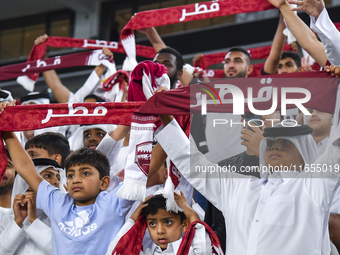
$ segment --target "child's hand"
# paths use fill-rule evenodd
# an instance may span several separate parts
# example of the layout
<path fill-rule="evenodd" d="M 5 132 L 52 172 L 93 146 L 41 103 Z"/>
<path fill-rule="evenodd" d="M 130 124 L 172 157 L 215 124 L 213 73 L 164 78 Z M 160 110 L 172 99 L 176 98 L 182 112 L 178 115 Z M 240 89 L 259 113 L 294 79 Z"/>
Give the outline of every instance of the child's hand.
<path fill-rule="evenodd" d="M 0 113 L 2 113 L 7 106 L 14 106 L 16 102 L 16 100 L 13 100 L 10 104 L 8 101 L 0 103 Z"/>
<path fill-rule="evenodd" d="M 27 202 L 25 202 L 25 195 L 21 194 L 17 194 L 14 199 L 13 203 L 14 219 L 17 225 L 20 227 L 22 226 L 23 222 L 27 216 L 28 211 L 27 208 Z"/>
<path fill-rule="evenodd" d="M 199 221 L 200 219 L 198 215 L 190 206 L 187 201 L 182 191 L 181 190 L 181 195 L 180 195 L 175 192 L 174 195 L 175 200 L 178 206 L 182 209 L 183 209 L 183 212 L 187 218 L 189 222 L 189 224 L 195 221 Z"/>
<path fill-rule="evenodd" d="M 27 214 L 28 220 L 32 223 L 37 219 L 37 215 L 36 200 L 36 196 L 34 192 L 30 191 L 29 191 L 25 193 L 25 198 L 24 200 L 27 204 Z"/>
<path fill-rule="evenodd" d="M 154 94 L 157 93 L 165 91 L 167 91 L 167 89 L 165 87 L 161 86 L 157 88 L 154 92 Z"/>
<path fill-rule="evenodd" d="M 153 195 L 149 195 L 151 196 L 148 196 L 145 201 L 146 202 L 142 202 L 140 204 L 134 212 L 130 217 L 130 218 L 136 222 L 141 214 L 143 208 L 147 207 L 149 205 L 146 203 L 144 203 L 147 202 Z"/>

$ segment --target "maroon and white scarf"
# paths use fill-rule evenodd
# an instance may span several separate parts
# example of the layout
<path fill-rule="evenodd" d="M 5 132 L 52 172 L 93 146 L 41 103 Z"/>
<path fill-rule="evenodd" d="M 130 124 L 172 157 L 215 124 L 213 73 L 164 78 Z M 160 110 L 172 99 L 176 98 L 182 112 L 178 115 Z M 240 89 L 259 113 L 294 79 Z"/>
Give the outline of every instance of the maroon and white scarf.
<path fill-rule="evenodd" d="M 118 197 L 130 200 L 137 200 L 144 201 L 146 193 L 146 185 L 151 159 L 151 154 L 153 146 L 153 136 L 160 126 L 160 122 L 156 123 L 157 116 L 146 116 L 135 113 L 132 117 L 129 146 L 129 152 L 125 169 L 125 173 L 123 186 L 119 190 L 116 195 Z M 128 94 L 128 101 L 146 101 L 154 95 L 154 91 L 160 87 L 165 87 L 168 91 L 170 88 L 170 81 L 165 66 L 149 61 L 143 61 L 132 71 Z M 172 166 L 169 169 L 169 176 L 167 182 L 167 194 L 163 194 L 167 199 L 167 209 L 171 211 L 174 199 L 173 194 L 174 187 L 178 185 L 180 176 L 173 173 Z M 174 178 L 174 184 L 171 182 Z"/>
<path fill-rule="evenodd" d="M 128 84 L 129 82 L 130 74 L 126 71 L 122 70 L 118 70 L 117 72 L 112 75 L 102 83 L 102 87 L 105 92 L 103 95 L 104 98 L 108 99 L 108 101 L 115 102 L 120 102 L 125 89 L 125 83 Z"/>
<path fill-rule="evenodd" d="M 39 45 L 34 45 L 29 56 L 28 61 L 36 61 L 42 59 L 46 51 L 47 46 L 53 47 L 66 48 L 76 48 L 97 49 L 101 49 L 104 47 L 108 48 L 114 52 L 124 53 L 125 51 L 121 44 L 122 43 L 100 40 L 84 39 L 61 37 L 55 37 L 51 36 L 43 43 Z M 24 78 L 20 78 L 18 82 L 25 87 L 31 88 L 37 79 L 40 73 L 34 73 L 36 74 L 31 74 Z M 155 55 L 156 53 L 152 47 L 140 45 L 137 45 L 137 52 L 139 56 L 149 57 Z"/>
<path fill-rule="evenodd" d="M 80 66 L 96 66 L 102 64 L 106 66 L 114 65 L 114 61 L 103 54 L 101 50 L 94 50 L 96 51 L 91 51 L 60 56 L 50 58 L 33 60 L 28 62 L 5 66 L 0 68 L 0 81 L 5 80 L 16 78 L 16 77 L 26 75 L 30 76 L 38 73 L 50 70 Z"/>
<path fill-rule="evenodd" d="M 189 106 L 197 104 L 196 100 L 202 93 L 202 86 L 211 91 L 213 88 L 220 97 L 224 107 L 220 108 L 218 103 L 216 106 L 213 100 L 207 100 L 207 111 L 214 112 L 233 112 L 233 105 L 232 94 L 226 93 L 224 89 L 217 88 L 218 84 L 224 84 L 226 81 L 216 81 L 205 85 L 199 84 L 155 94 L 146 102 L 112 103 L 105 103 L 101 104 L 93 103 L 56 104 L 42 105 L 9 106 L 0 115 L 0 131 L 20 131 L 45 128 L 55 126 L 79 124 L 100 124 L 107 123 L 119 125 L 130 125 L 133 112 L 144 115 L 150 115 L 169 114 L 174 115 L 187 135 L 189 134 L 190 121 L 189 114 L 201 112 L 201 106 L 191 107 Z M 304 107 L 318 110 L 323 112 L 334 113 L 340 80 L 325 72 L 302 72 L 298 73 L 275 75 L 269 75 L 265 77 L 243 78 L 229 80 L 228 83 L 238 87 L 246 98 L 248 93 L 248 88 L 252 88 L 253 92 L 253 98 L 259 99 L 263 96 L 262 100 L 254 101 L 254 105 L 255 109 L 269 109 L 272 105 L 273 88 L 277 88 L 278 92 L 277 99 L 277 109 L 281 109 L 281 90 L 285 87 L 291 88 L 298 87 L 308 89 L 311 94 L 311 99 L 307 102 L 303 104 Z M 7 159 L 2 141 L 0 138 L 0 179 L 3 176 Z M 301 94 L 288 93 L 288 98 L 301 98 Z M 249 111 L 247 103 L 244 103 L 245 112 Z M 287 108 L 292 108 L 296 106 L 287 104 Z M 339 125 L 338 120 L 332 125 Z M 263 94 L 264 90 L 268 91 Z M 333 117 L 337 117 L 336 113 Z"/>
<path fill-rule="evenodd" d="M 244 0 L 237 1 L 225 0 L 220 0 L 218 1 L 213 1 L 166 8 L 139 12 L 135 15 L 133 17 L 121 31 L 120 38 L 127 55 L 128 59 L 135 59 L 136 55 L 136 47 L 135 43 L 134 30 L 146 28 L 186 22 L 223 16 L 242 13 L 267 10 L 275 8 L 269 2 L 264 0 L 260 1 Z"/>
<path fill-rule="evenodd" d="M 131 229 L 124 235 L 120 239 L 112 252 L 112 255 L 139 255 L 143 249 L 142 244 L 145 233 L 146 227 L 146 221 L 143 216 L 140 216 Z M 213 254 L 222 255 L 224 254 L 217 236 L 211 228 L 205 223 L 201 221 L 195 221 L 190 224 L 187 229 L 182 239 L 177 255 L 186 255 L 189 253 L 190 247 L 194 237 L 196 228 L 195 227 L 198 222 L 203 225 L 208 233 L 211 241 Z"/>

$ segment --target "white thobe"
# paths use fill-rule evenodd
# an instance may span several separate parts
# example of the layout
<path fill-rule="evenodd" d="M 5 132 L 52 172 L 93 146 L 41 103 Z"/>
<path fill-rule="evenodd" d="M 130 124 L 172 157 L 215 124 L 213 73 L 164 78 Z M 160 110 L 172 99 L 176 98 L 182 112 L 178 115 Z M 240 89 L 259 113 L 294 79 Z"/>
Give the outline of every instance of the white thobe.
<path fill-rule="evenodd" d="M 13 211 L 5 217 L 0 219 L 0 255 L 48 255 L 52 253 L 52 232 L 50 226 L 50 221 L 48 217 L 40 210 L 38 210 L 38 218 L 31 224 L 26 217 L 21 228 L 18 226 L 14 220 L 14 216 Z"/>
<path fill-rule="evenodd" d="M 316 173 L 299 172 L 276 173 L 263 179 L 231 173 L 223 173 L 223 177 L 217 178 L 210 178 L 208 173 L 196 173 L 194 166 L 218 166 L 208 161 L 186 137 L 174 119 L 156 137 L 161 146 L 183 175 L 190 183 L 216 207 L 223 213 L 225 219 L 227 235 L 226 254 L 251 255 L 256 254 L 297 255 L 306 254 L 310 255 L 323 254 L 329 254 L 329 237 L 328 228 L 329 210 L 335 190 L 339 185 L 339 179 L 332 174 L 322 175 L 330 178 L 322 178 Z"/>
<path fill-rule="evenodd" d="M 330 62 L 335 65 L 340 65 L 340 33 L 335 26 L 329 17 L 327 10 L 324 8 L 316 21 L 314 17 L 310 15 L 310 27 L 313 31 L 317 33 L 321 40 L 326 51 L 326 54 L 329 61 Z"/>

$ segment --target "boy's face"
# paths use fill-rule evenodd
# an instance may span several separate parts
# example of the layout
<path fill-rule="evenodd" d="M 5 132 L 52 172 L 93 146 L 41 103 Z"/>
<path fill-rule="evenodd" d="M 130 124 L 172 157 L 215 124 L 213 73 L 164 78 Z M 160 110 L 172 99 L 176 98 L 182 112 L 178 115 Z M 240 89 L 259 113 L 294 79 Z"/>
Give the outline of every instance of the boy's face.
<path fill-rule="evenodd" d="M 43 178 L 45 180 L 53 186 L 59 188 L 60 176 L 59 171 L 55 170 L 53 167 L 49 167 L 42 171 L 40 174 Z M 27 191 L 33 191 L 30 187 Z"/>
<path fill-rule="evenodd" d="M 282 58 L 279 62 L 278 69 L 278 74 L 289 73 L 298 72 L 299 70 L 295 62 L 292 58 L 288 57 L 283 59 Z"/>
<path fill-rule="evenodd" d="M 95 149 L 104 137 L 106 134 L 106 132 L 101 129 L 97 128 L 90 128 L 92 129 L 85 130 L 83 133 L 83 137 L 84 147 L 87 148 L 91 149 Z"/>
<path fill-rule="evenodd" d="M 167 248 L 168 244 L 176 241 L 181 238 L 182 232 L 184 232 L 186 227 L 184 223 L 185 222 L 181 223 L 181 219 L 179 215 L 176 215 L 163 209 L 159 209 L 155 215 L 150 214 L 146 217 L 147 225 L 150 235 L 154 243 L 162 248 L 163 250 Z"/>
<path fill-rule="evenodd" d="M 267 143 L 265 155 L 265 161 L 266 165 L 270 164 L 270 166 L 279 166 L 277 167 L 285 166 L 289 168 L 291 170 L 300 170 L 299 166 L 304 164 L 303 158 L 293 143 L 288 140 L 284 139 L 277 139 L 276 141 L 268 140 L 267 139 Z"/>
<path fill-rule="evenodd" d="M 32 147 L 31 147 L 26 150 L 26 151 L 32 159 L 37 158 L 46 158 L 54 160 L 60 165 L 61 165 L 62 158 L 60 154 L 55 154 L 49 155 L 48 151 L 42 148 Z"/>
<path fill-rule="evenodd" d="M 48 182 L 52 185 L 58 188 L 59 188 L 60 176 L 59 171 L 58 171 L 51 167 L 49 167 L 41 172 L 40 175 Z"/>
<path fill-rule="evenodd" d="M 332 121 L 333 115 L 328 113 L 319 111 L 312 109 L 308 109 L 311 114 L 306 116 L 307 121 L 307 125 L 313 128 L 313 135 L 316 134 L 316 135 L 321 134 L 325 134 L 325 133 L 329 134 L 332 125 Z"/>
<path fill-rule="evenodd" d="M 101 191 L 106 190 L 110 182 L 110 178 L 108 176 L 104 176 L 101 180 L 100 177 L 99 172 L 94 166 L 87 164 L 78 165 L 72 166 L 67 170 L 67 183 L 68 191 L 70 195 L 75 201 L 77 206 L 84 206 L 92 204 L 95 202 L 97 196 Z"/>
<path fill-rule="evenodd" d="M 42 148 L 32 147 L 26 150 L 29 155 L 32 159 L 37 158 L 50 158 L 48 154 L 47 150 L 46 150 Z"/>

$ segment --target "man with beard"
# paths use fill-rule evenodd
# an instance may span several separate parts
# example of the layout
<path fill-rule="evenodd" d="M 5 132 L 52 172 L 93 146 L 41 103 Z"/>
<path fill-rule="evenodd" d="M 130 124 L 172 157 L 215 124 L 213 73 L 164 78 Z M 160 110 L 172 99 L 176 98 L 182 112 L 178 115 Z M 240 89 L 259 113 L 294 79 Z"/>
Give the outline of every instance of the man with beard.
<path fill-rule="evenodd" d="M 181 78 L 183 71 L 183 63 L 184 65 L 183 59 L 180 53 L 176 50 L 170 47 L 165 47 L 158 51 L 158 52 L 153 60 L 154 64 L 155 63 L 163 64 L 167 69 L 167 73 L 170 79 L 170 89 L 172 89 L 176 88 L 176 84 L 179 79 Z"/>
<path fill-rule="evenodd" d="M 230 127 L 230 125 L 214 125 L 214 119 L 224 119 L 228 120 L 228 123 L 241 123 L 241 116 L 230 113 L 208 113 L 206 117 L 206 136 L 209 152 L 205 154 L 208 160 L 216 163 L 226 158 L 234 155 L 243 152 L 244 148 L 241 144 L 239 134 L 241 131 L 241 125 Z M 232 47 L 225 56 L 224 71 L 226 78 L 243 78 L 248 76 L 253 70 L 253 66 L 250 65 L 251 57 L 249 53 L 244 49 L 240 47 Z"/>
<path fill-rule="evenodd" d="M 15 169 L 13 165 L 9 154 L 6 148 L 7 160 L 8 158 L 8 164 L 6 170 L 2 179 L 0 182 L 0 218 L 11 210 L 11 199 L 12 191 L 15 175 Z"/>
<path fill-rule="evenodd" d="M 251 57 L 249 53 L 243 48 L 239 47 L 234 47 L 230 49 L 225 57 L 224 66 L 224 72 L 226 77 L 229 78 L 242 78 L 246 77 L 253 71 L 253 67 L 250 63 Z"/>

